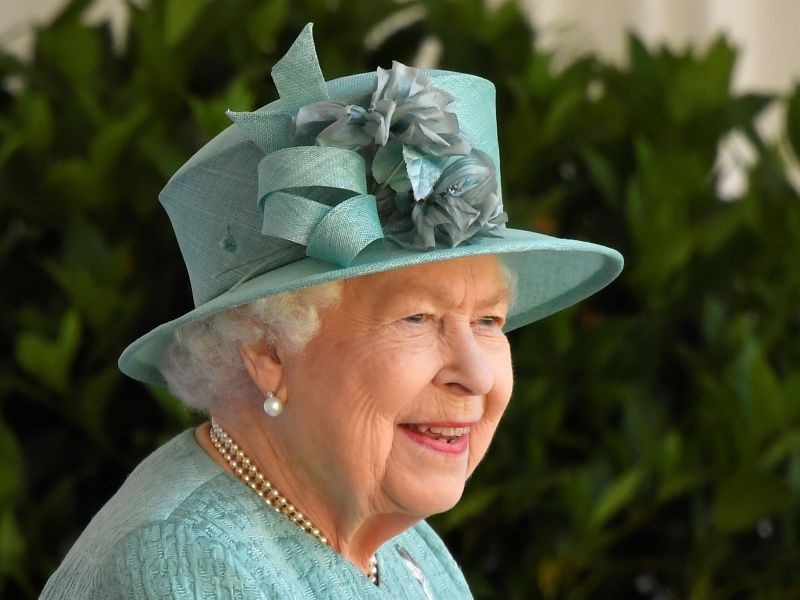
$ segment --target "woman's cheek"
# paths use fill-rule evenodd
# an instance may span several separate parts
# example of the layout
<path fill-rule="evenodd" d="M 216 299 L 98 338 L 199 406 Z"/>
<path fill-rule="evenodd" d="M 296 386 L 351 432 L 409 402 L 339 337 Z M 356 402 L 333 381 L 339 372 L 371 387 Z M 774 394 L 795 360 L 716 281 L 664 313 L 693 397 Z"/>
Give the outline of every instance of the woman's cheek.
<path fill-rule="evenodd" d="M 485 420 L 474 426 L 470 434 L 470 441 L 468 462 L 467 469 L 467 476 L 469 477 L 486 454 L 492 438 L 496 429 L 496 423 Z"/>
<path fill-rule="evenodd" d="M 439 362 L 434 360 L 434 355 L 440 347 L 435 328 L 429 323 L 421 324 L 405 323 L 401 321 L 387 327 L 377 335 L 370 345 L 374 352 L 390 359 L 392 365 L 403 364 L 416 361 L 426 360 L 433 364 Z"/>

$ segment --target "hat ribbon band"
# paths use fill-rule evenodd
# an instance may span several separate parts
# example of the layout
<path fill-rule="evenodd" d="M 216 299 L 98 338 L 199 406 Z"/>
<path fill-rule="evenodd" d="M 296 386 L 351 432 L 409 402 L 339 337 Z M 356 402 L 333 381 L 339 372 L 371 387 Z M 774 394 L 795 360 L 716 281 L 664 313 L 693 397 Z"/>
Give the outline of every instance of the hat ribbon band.
<path fill-rule="evenodd" d="M 358 153 L 347 149 L 328 147 L 292 147 L 267 154 L 259 165 L 259 206 L 263 213 L 262 233 L 306 245 L 306 255 L 347 267 L 369 243 L 384 237 L 374 195 L 367 193 L 364 160 Z M 354 195 L 332 206 L 303 195 L 303 191 L 312 196 L 316 188 L 336 188 Z"/>

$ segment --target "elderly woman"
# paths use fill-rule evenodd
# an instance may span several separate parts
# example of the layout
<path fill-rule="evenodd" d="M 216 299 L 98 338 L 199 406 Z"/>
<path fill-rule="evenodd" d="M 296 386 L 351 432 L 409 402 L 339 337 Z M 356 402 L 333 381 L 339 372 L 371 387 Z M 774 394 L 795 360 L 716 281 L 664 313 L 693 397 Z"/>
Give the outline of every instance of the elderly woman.
<path fill-rule="evenodd" d="M 281 99 L 252 113 L 228 113 L 235 124 L 208 143 L 173 176 L 160 197 L 172 221 L 190 276 L 196 309 L 136 340 L 120 357 L 120 369 L 136 379 L 167 387 L 189 406 L 209 414 L 211 421 L 175 437 L 143 461 L 88 526 L 46 586 L 42 598 L 288 598 L 470 598 L 469 588 L 456 563 L 424 519 L 456 505 L 466 482 L 486 452 L 512 393 L 512 364 L 506 332 L 570 305 L 607 285 L 621 270 L 621 255 L 606 247 L 507 228 L 501 202 L 493 85 L 482 78 L 445 71 L 420 71 L 403 65 L 325 82 L 319 69 L 309 23 L 272 73 Z"/>

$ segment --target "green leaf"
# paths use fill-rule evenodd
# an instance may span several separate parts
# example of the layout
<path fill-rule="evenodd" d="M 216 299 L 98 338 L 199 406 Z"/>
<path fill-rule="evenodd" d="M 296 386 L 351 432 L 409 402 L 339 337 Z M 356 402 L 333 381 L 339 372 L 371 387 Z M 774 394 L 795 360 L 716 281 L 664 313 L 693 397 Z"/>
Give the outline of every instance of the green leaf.
<path fill-rule="evenodd" d="M 166 127 L 162 124 L 152 124 L 149 128 L 138 137 L 138 145 L 142 155 L 157 171 L 165 181 L 169 179 L 188 157 L 170 142 L 170 138 Z"/>
<path fill-rule="evenodd" d="M 766 94 L 748 93 L 737 97 L 731 98 L 728 102 L 728 107 L 727 111 L 731 118 L 731 127 L 751 126 L 753 123 L 768 106 L 773 103 L 775 99 L 775 95 Z"/>
<path fill-rule="evenodd" d="M 660 482 L 656 496 L 659 502 L 665 502 L 677 497 L 683 495 L 688 491 L 697 488 L 706 483 L 708 478 L 702 473 L 691 471 L 679 471 L 665 475 Z"/>
<path fill-rule="evenodd" d="M 622 200 L 619 182 L 614 167 L 609 160 L 600 153 L 591 148 L 587 147 L 581 151 L 581 156 L 585 164 L 591 180 L 600 191 L 611 206 L 621 206 Z"/>
<path fill-rule="evenodd" d="M 395 140 L 390 140 L 387 144 L 381 147 L 376 153 L 373 159 L 372 166 L 372 172 L 376 181 L 383 186 L 389 186 L 396 191 L 406 191 L 411 189 L 411 185 L 406 172 L 403 154 L 403 144 Z"/>
<path fill-rule="evenodd" d="M 440 176 L 443 170 L 441 161 L 435 157 L 431 157 L 416 151 L 413 147 L 403 145 L 402 151 L 406 172 L 412 188 L 414 197 L 417 201 L 425 198 L 429 195 Z"/>
<path fill-rule="evenodd" d="M 27 140 L 23 132 L 17 131 L 12 132 L 14 133 L 4 134 L 0 143 L 0 168 L 4 167 L 5 163 L 20 149 L 24 146 Z"/>
<path fill-rule="evenodd" d="M 47 261 L 44 266 L 51 276 L 67 294 L 75 307 L 93 329 L 100 332 L 113 321 L 114 316 L 118 310 L 122 298 L 118 292 L 97 281 L 97 277 L 87 270 L 70 270 L 52 261 Z"/>
<path fill-rule="evenodd" d="M 83 210 L 101 205 L 108 197 L 110 192 L 106 187 L 100 173 L 91 161 L 80 157 L 69 157 L 51 165 L 46 172 L 46 178 L 45 182 L 50 195 L 46 200 L 50 202 L 58 202 L 59 208 L 68 207 Z"/>
<path fill-rule="evenodd" d="M 16 438 L 13 433 L 3 420 L 0 420 L 0 506 L 5 506 L 21 496 L 24 491 L 25 484 L 22 453 Z"/>
<path fill-rule="evenodd" d="M 495 486 L 488 486 L 470 491 L 464 495 L 457 505 L 453 508 L 444 516 L 441 527 L 441 531 L 448 531 L 456 528 L 462 525 L 469 520 L 477 517 L 485 512 L 489 506 L 496 502 L 502 490 Z"/>
<path fill-rule="evenodd" d="M 668 104 L 674 119 L 680 123 L 686 121 L 691 117 L 701 114 L 706 114 L 725 105 L 728 99 L 732 73 L 737 53 L 724 37 L 720 36 L 713 42 L 706 55 L 698 61 L 686 61 L 679 67 L 674 80 L 668 91 Z"/>
<path fill-rule="evenodd" d="M 15 347 L 17 361 L 23 369 L 34 376 L 44 385 L 56 391 L 65 392 L 69 381 L 69 376 L 73 360 L 77 351 L 81 335 L 81 326 L 80 319 L 76 311 L 70 310 L 63 317 L 57 339 L 48 339 L 35 332 L 23 332 L 17 336 Z"/>
<path fill-rule="evenodd" d="M 773 468 L 779 463 L 795 452 L 800 454 L 800 431 L 789 431 L 770 444 L 762 454 L 760 460 L 760 465 L 766 469 Z"/>
<path fill-rule="evenodd" d="M 783 395 L 776 374 L 767 359 L 759 341 L 752 333 L 747 330 L 741 344 L 740 353 L 733 372 L 742 409 L 747 417 L 757 442 L 765 435 L 769 434 L 783 423 Z"/>
<path fill-rule="evenodd" d="M 54 120 L 51 107 L 46 97 L 40 94 L 28 93 L 21 99 L 22 127 L 26 140 L 26 146 L 35 154 L 42 154 L 50 145 L 54 131 Z"/>
<path fill-rule="evenodd" d="M 790 143 L 795 156 L 800 158 L 800 84 L 797 83 L 787 101 L 786 110 L 786 127 L 787 137 Z"/>
<path fill-rule="evenodd" d="M 565 128 L 575 120 L 575 116 L 584 104 L 584 91 L 581 89 L 569 88 L 560 93 L 543 120 L 541 135 L 542 139 L 551 141 L 556 140 L 563 134 Z"/>
<path fill-rule="evenodd" d="M 714 521 L 718 529 L 723 532 L 736 532 L 753 527 L 757 521 L 782 509 L 792 500 L 791 491 L 783 481 L 765 473 L 753 471 L 744 471 L 735 474 L 722 481 L 717 491 L 713 507 Z"/>
<path fill-rule="evenodd" d="M 238 110 L 250 110 L 256 101 L 254 95 L 245 78 L 239 77 L 233 80 L 220 97 L 209 100 L 197 97 L 188 98 L 193 117 L 200 126 L 204 133 L 209 139 L 232 124 L 226 113 L 226 109 Z"/>
<path fill-rule="evenodd" d="M 642 482 L 642 473 L 639 468 L 634 468 L 618 478 L 609 486 L 603 492 L 593 508 L 589 521 L 591 527 L 596 529 L 601 527 L 612 517 L 627 505 L 633 498 Z"/>
<path fill-rule="evenodd" d="M 147 120 L 152 117 L 149 106 L 145 104 L 139 104 L 127 114 L 117 116 L 106 126 L 101 129 L 91 142 L 90 153 L 93 165 L 99 170 L 112 176 L 112 171 L 117 165 L 122 153 L 134 139 L 136 133 Z"/>
<path fill-rule="evenodd" d="M 95 89 L 103 79 L 100 73 L 104 47 L 96 30 L 91 29 L 78 22 L 65 22 L 61 25 L 42 30 L 37 37 L 37 62 L 42 69 L 42 64 L 55 69 L 75 90 L 91 88 Z"/>
<path fill-rule="evenodd" d="M 27 76 L 30 72 L 30 66 L 14 54 L 4 51 L 4 49 L 0 48 L 0 79 L 4 78 L 8 75 Z"/>
<path fill-rule="evenodd" d="M 167 45 L 173 47 L 179 44 L 189 32 L 196 21 L 208 4 L 207 0 L 167 0 L 164 19 L 164 38 Z"/>
<path fill-rule="evenodd" d="M 57 15 L 52 24 L 57 26 L 66 23 L 80 23 L 86 11 L 92 3 L 92 0 L 67 0 Z"/>
<path fill-rule="evenodd" d="M 18 574 L 23 563 L 26 553 L 25 554 L 26 545 L 25 540 L 21 533 L 16 517 L 11 507 L 5 506 L 0 514 L 0 574 Z"/>
<path fill-rule="evenodd" d="M 131 252 L 128 244 L 124 241 L 115 247 L 107 243 L 94 225 L 82 218 L 77 218 L 69 223 L 60 260 L 45 259 L 42 264 L 50 275 L 68 295 L 73 304 L 86 322 L 99 332 L 104 330 L 120 312 L 121 305 L 124 301 L 121 288 L 128 272 L 131 259 Z"/>
<path fill-rule="evenodd" d="M 109 440 L 105 426 L 106 422 L 108 406 L 113 397 L 113 393 L 122 376 L 117 366 L 112 364 L 84 381 L 74 405 L 77 420 L 87 431 L 91 432 L 93 438 L 103 442 L 107 445 L 113 446 L 113 442 Z"/>
<path fill-rule="evenodd" d="M 656 79 L 658 72 L 656 62 L 648 49 L 639 37 L 631 31 L 627 36 L 627 41 L 628 45 L 627 50 L 633 75 L 642 81 L 650 81 Z"/>
<path fill-rule="evenodd" d="M 165 414 L 170 416 L 176 423 L 185 428 L 192 424 L 195 420 L 187 406 L 169 392 L 166 388 L 154 386 L 147 386 L 149 391 L 156 400 Z"/>
<path fill-rule="evenodd" d="M 252 14 L 246 23 L 247 29 L 251 39 L 257 46 L 263 50 L 271 50 L 274 45 L 277 33 L 284 25 L 286 20 L 289 4 L 288 0 L 274 0 L 261 4 Z"/>

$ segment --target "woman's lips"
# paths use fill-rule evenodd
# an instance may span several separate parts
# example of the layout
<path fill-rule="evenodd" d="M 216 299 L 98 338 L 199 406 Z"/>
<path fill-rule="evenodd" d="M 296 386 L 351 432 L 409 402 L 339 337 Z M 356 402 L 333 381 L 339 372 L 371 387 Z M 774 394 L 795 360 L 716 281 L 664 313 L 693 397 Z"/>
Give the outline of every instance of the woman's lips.
<path fill-rule="evenodd" d="M 427 448 L 444 454 L 457 455 L 467 451 L 470 431 L 473 423 L 448 423 L 444 424 L 436 423 L 414 424 L 401 424 L 400 429 L 413 441 Z"/>

